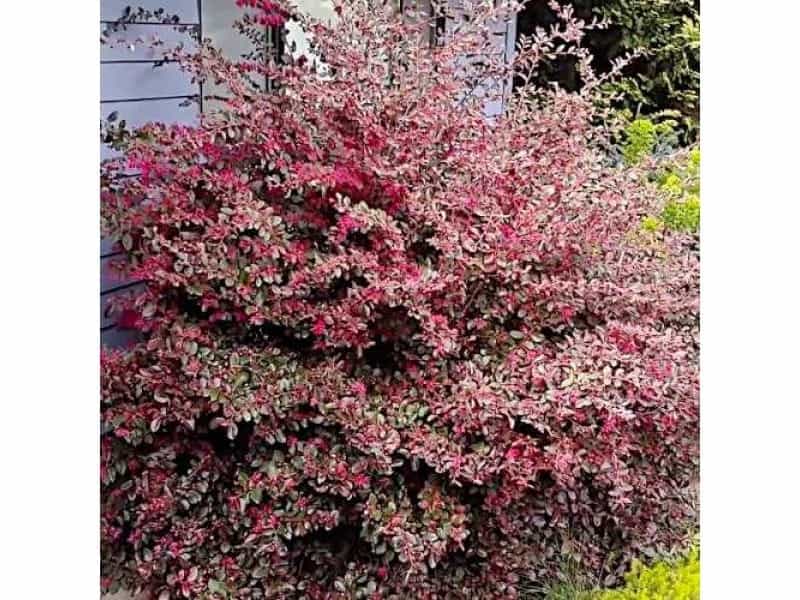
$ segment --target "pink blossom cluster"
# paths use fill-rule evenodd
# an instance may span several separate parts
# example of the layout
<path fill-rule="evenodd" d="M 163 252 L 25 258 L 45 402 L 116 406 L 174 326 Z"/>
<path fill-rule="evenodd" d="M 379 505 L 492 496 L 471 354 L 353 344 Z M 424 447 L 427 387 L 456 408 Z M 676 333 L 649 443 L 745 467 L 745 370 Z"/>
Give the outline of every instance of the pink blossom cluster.
<path fill-rule="evenodd" d="M 285 23 L 288 12 L 281 7 L 280 3 L 269 0 L 236 0 L 236 5 L 240 7 L 256 9 L 256 23 L 270 27 L 280 27 Z"/>

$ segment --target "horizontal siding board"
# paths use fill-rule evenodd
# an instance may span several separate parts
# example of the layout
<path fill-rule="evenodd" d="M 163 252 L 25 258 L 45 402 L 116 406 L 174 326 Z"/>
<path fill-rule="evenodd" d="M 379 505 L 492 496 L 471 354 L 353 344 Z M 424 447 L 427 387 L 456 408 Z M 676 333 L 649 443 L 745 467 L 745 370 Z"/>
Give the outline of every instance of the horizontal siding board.
<path fill-rule="evenodd" d="M 197 47 L 189 31 L 178 31 L 172 25 L 156 24 L 127 24 L 125 28 L 108 34 L 107 38 L 114 46 L 101 45 L 101 118 L 106 118 L 113 112 L 117 112 L 119 120 L 125 119 L 128 128 L 136 128 L 148 122 L 176 123 L 189 125 L 196 124 L 199 118 L 199 108 L 196 102 L 180 107 L 185 97 L 199 95 L 199 86 L 173 62 L 154 68 L 154 62 L 162 57 L 164 51 L 173 48 L 182 42 L 185 48 L 191 51 Z M 109 346 L 125 346 L 139 339 L 138 332 L 120 329 L 116 324 L 117 315 L 110 314 L 110 303 L 113 299 L 134 294 L 144 288 L 143 284 L 126 280 L 111 273 L 108 268 L 109 263 L 122 257 L 120 250 L 109 238 L 100 243 L 101 293 L 99 300 L 100 314 L 101 344 Z M 168 15 L 177 15 L 182 25 L 199 24 L 198 0 L 101 0 L 101 22 L 115 21 L 122 17 L 126 6 L 141 7 L 152 11 L 162 7 Z M 119 154 L 106 146 L 101 146 L 101 161 Z M 149 42 L 156 38 L 165 44 L 159 48 L 152 48 Z M 119 39 L 124 39 L 129 44 L 118 44 Z"/>
<path fill-rule="evenodd" d="M 100 304 L 100 325 L 101 329 L 114 326 L 116 322 L 108 303 L 110 296 L 100 296 L 99 300 Z"/>
<path fill-rule="evenodd" d="M 236 59 L 255 50 L 255 45 L 247 38 L 234 29 L 234 22 L 241 17 L 241 10 L 232 10 L 230 4 L 226 2 L 205 2 L 203 8 L 203 37 L 211 40 L 215 47 L 221 50 L 226 57 Z"/>
<path fill-rule="evenodd" d="M 497 117 L 502 113 L 507 95 L 510 90 L 511 80 L 510 76 L 504 81 L 487 78 L 472 92 L 477 98 L 484 98 L 484 112 L 487 117 Z M 489 23 L 490 45 L 493 49 L 490 53 L 493 58 L 505 56 L 507 60 L 513 55 L 514 43 L 515 19 L 508 20 L 496 20 Z M 452 0 L 449 3 L 451 18 L 447 19 L 445 26 L 447 32 L 451 33 L 457 28 L 464 17 L 464 7 L 462 1 Z M 470 55 L 464 57 L 460 62 L 468 72 L 472 65 L 479 65 L 484 57 L 480 55 Z"/>
<path fill-rule="evenodd" d="M 123 154 L 119 151 L 114 150 L 107 145 L 102 143 L 101 148 L 101 153 L 100 157 L 101 161 L 110 160 L 108 159 L 117 158 Z"/>
<path fill-rule="evenodd" d="M 165 52 L 173 49 L 180 44 L 188 51 L 196 50 L 196 43 L 187 32 L 176 31 L 172 26 L 144 25 L 128 25 L 125 30 L 121 30 L 111 34 L 107 40 L 113 44 L 101 44 L 101 61 L 122 60 L 156 60 L 162 58 Z M 155 39 L 164 43 L 156 47 L 152 47 L 150 43 Z M 119 42 L 124 39 L 124 43 Z"/>
<path fill-rule="evenodd" d="M 128 346 L 134 343 L 140 339 L 140 333 L 134 330 L 125 330 L 114 327 L 105 330 L 101 330 L 101 344 L 108 347 L 114 347 L 118 348 Z"/>
<path fill-rule="evenodd" d="M 131 6 L 134 9 L 141 7 L 145 9 L 153 11 L 162 7 L 169 15 L 176 15 L 180 18 L 181 22 L 190 23 L 197 23 L 199 20 L 197 0 L 101 0 L 101 20 L 106 21 L 115 21 L 122 17 L 127 6 Z M 209 0 L 219 2 L 224 0 Z"/>
<path fill-rule="evenodd" d="M 101 105 L 101 118 L 105 119 L 114 112 L 118 113 L 117 122 L 124 119 L 128 128 L 136 128 L 150 122 L 175 123 L 189 125 L 197 124 L 199 120 L 199 110 L 197 102 L 192 102 L 187 106 L 180 106 L 184 101 L 173 99 L 167 100 L 150 100 L 139 102 L 107 102 Z"/>
<path fill-rule="evenodd" d="M 192 83 L 190 74 L 184 72 L 174 63 L 169 63 L 154 68 L 152 64 L 125 63 L 119 64 L 101 64 L 101 101 L 108 102 L 136 98 L 151 98 L 197 94 L 199 85 Z"/>
<path fill-rule="evenodd" d="M 108 238 L 101 240 L 100 249 L 100 253 L 101 257 L 109 255 L 118 252 L 119 249 L 115 247 L 114 241 Z"/>
<path fill-rule="evenodd" d="M 127 291 L 130 292 L 136 292 L 143 282 L 140 280 L 116 280 L 112 287 L 104 291 L 101 291 L 101 296 L 110 296 Z"/>
<path fill-rule="evenodd" d="M 117 122 L 125 120 L 128 129 L 138 128 L 149 122 L 161 122 L 170 124 L 197 125 L 199 121 L 199 108 L 197 102 L 192 102 L 188 105 L 184 105 L 182 100 L 169 99 L 171 100 L 150 100 L 138 102 L 105 103 L 101 105 L 101 119 L 107 119 L 112 113 L 117 112 Z M 101 160 L 119 157 L 121 153 L 113 150 L 105 144 L 101 146 Z"/>

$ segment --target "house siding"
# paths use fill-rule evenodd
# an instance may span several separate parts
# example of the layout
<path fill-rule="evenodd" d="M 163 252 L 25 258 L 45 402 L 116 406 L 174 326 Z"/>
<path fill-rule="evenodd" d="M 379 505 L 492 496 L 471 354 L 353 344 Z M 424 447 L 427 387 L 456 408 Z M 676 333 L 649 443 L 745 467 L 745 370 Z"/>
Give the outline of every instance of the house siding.
<path fill-rule="evenodd" d="M 186 124 L 196 124 L 199 118 L 199 105 L 195 102 L 185 103 L 189 99 L 200 95 L 199 85 L 195 83 L 173 63 L 155 67 L 161 53 L 142 44 L 132 46 L 101 46 L 100 67 L 100 115 L 103 120 L 114 112 L 131 127 L 137 127 L 152 121 Z M 107 346 L 122 346 L 134 339 L 134 333 L 118 327 L 110 306 L 112 299 L 136 290 L 136 282 L 114 277 L 107 267 L 119 254 L 111 240 L 101 240 L 100 255 L 101 284 L 100 303 L 101 342 Z M 122 16 L 126 7 L 132 5 L 151 10 L 162 8 L 168 14 L 177 16 L 180 24 L 201 28 L 200 0 L 101 0 L 101 30 Z M 126 29 L 112 35 L 113 40 L 120 38 L 128 40 L 159 38 L 169 47 L 181 43 L 190 48 L 195 45 L 188 32 L 177 31 L 171 25 L 151 24 L 129 24 Z M 101 148 L 101 161 L 115 157 L 119 154 L 104 144 Z"/>

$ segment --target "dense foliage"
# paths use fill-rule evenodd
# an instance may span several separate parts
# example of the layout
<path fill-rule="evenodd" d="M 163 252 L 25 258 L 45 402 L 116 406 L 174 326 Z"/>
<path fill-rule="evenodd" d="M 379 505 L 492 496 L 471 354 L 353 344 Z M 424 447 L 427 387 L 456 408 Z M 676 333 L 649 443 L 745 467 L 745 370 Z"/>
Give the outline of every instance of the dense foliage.
<path fill-rule="evenodd" d="M 625 585 L 618 589 L 598 592 L 588 596 L 586 600 L 700 600 L 700 564 L 699 549 L 695 546 L 689 551 L 688 555 L 676 561 L 661 561 L 650 566 L 646 566 L 639 562 L 635 561 L 630 572 L 625 577 Z"/>
<path fill-rule="evenodd" d="M 678 118 L 680 128 L 688 141 L 696 138 L 699 128 L 700 46 L 699 0 L 605 0 L 598 2 L 595 10 L 619 29 L 621 36 L 615 52 L 637 51 L 641 56 L 629 67 L 628 76 L 610 84 L 611 91 L 620 95 L 619 105 L 631 113 L 648 115 L 667 112 Z"/>
<path fill-rule="evenodd" d="M 662 214 L 663 223 L 670 229 L 697 232 L 700 225 L 700 181 L 699 177 L 700 157 L 699 147 L 689 151 L 685 161 L 678 162 L 671 167 L 665 170 L 660 179 L 660 188 L 670 197 Z"/>
<path fill-rule="evenodd" d="M 655 123 L 649 119 L 640 118 L 633 121 L 623 130 L 622 159 L 626 165 L 639 165 L 644 159 L 658 153 L 657 150 L 664 147 L 670 148 L 670 142 L 674 142 L 674 131 L 669 121 Z"/>
<path fill-rule="evenodd" d="M 297 18 L 326 66 L 302 58 L 281 64 L 228 60 L 204 44 L 200 55 L 172 52 L 185 69 L 228 88 L 224 108 L 194 127 L 153 124 L 117 139 L 126 157 L 102 165 L 102 228 L 126 253 L 120 268 L 147 285 L 124 306 L 126 322 L 142 331 L 141 344 L 102 354 L 102 572 L 104 589 L 142 589 L 155 598 L 517 598 L 520 574 L 536 579 L 551 576 L 564 555 L 611 582 L 633 557 L 681 544 L 693 521 L 698 452 L 698 266 L 691 235 L 665 230 L 657 252 L 632 234 L 661 201 L 636 172 L 608 167 L 597 147 L 593 94 L 599 85 L 580 46 L 585 29 L 564 9 L 555 28 L 523 43 L 512 65 L 491 53 L 490 24 L 508 13 L 480 2 L 432 48 L 426 18 L 408 12 L 403 18 L 377 0 L 336 1 L 337 24 L 316 22 L 280 0 L 238 0 L 248 11 L 243 28 Z M 501 84 L 512 69 L 530 78 L 540 60 L 562 52 L 577 57 L 586 83 L 579 94 L 520 87 L 497 120 L 483 117 L 486 99 L 508 92 Z M 265 95 L 257 82 L 274 80 L 277 91 Z"/>
<path fill-rule="evenodd" d="M 648 215 L 643 222 L 644 230 L 655 232 L 663 228 L 697 234 L 700 226 L 700 149 L 695 147 L 689 150 L 681 152 L 671 158 L 664 164 L 659 165 L 655 172 L 655 182 L 665 199 L 663 207 L 659 216 Z"/>

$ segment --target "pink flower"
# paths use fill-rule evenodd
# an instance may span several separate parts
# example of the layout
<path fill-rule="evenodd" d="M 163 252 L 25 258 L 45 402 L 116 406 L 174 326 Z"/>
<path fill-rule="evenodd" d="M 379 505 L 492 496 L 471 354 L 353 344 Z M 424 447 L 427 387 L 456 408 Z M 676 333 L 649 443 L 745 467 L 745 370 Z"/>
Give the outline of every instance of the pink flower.
<path fill-rule="evenodd" d="M 311 329 L 311 331 L 314 335 L 319 336 L 323 335 L 326 331 L 326 324 L 324 318 L 320 316 L 321 317 L 317 317 Z"/>
<path fill-rule="evenodd" d="M 570 322 L 575 314 L 575 310 L 571 307 L 567 306 L 563 306 L 560 310 L 560 314 L 562 318 L 565 322 Z"/>
<path fill-rule="evenodd" d="M 361 399 L 365 398 L 367 389 L 364 383 L 360 381 L 352 383 L 351 388 L 353 393 L 357 395 Z"/>

